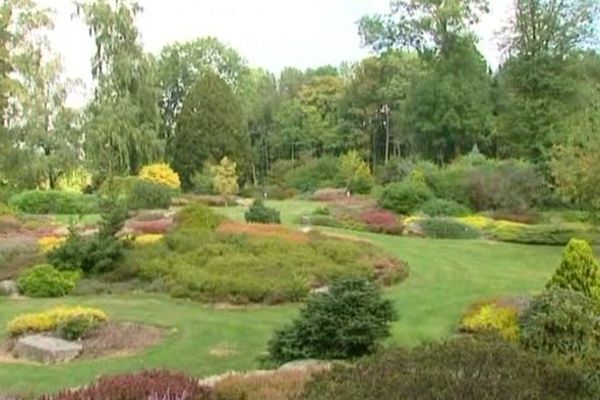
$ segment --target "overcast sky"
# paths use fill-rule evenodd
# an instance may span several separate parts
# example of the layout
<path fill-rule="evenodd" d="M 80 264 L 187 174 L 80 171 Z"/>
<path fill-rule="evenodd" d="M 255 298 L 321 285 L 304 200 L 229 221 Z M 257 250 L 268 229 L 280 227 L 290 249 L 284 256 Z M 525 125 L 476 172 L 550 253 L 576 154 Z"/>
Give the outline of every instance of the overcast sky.
<path fill-rule="evenodd" d="M 286 66 L 295 66 L 302 69 L 327 64 L 337 65 L 343 61 L 355 61 L 368 54 L 368 49 L 361 48 L 356 25 L 357 20 L 365 14 L 384 13 L 389 9 L 389 0 L 138 0 L 145 12 L 137 18 L 145 49 L 157 54 L 164 45 L 174 41 L 183 41 L 204 36 L 214 36 L 235 48 L 252 66 L 263 67 L 276 73 Z M 74 7 L 71 0 L 38 0 L 39 3 L 56 11 L 55 29 L 51 37 L 54 49 L 62 55 L 67 76 L 80 79 L 89 84 L 91 79 L 89 62 L 93 51 L 92 42 L 83 24 L 78 20 L 72 18 Z M 510 0 L 490 0 L 492 11 L 476 29 L 481 39 L 480 48 L 492 66 L 496 66 L 500 58 L 495 37 L 505 18 Z M 76 97 L 86 96 L 84 91 Z"/>

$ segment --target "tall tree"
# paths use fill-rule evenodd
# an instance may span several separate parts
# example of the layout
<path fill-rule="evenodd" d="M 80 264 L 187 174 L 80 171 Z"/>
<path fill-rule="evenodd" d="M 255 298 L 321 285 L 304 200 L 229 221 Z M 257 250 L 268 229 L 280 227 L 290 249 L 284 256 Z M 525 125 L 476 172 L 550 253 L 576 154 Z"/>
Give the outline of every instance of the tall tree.
<path fill-rule="evenodd" d="M 237 95 L 245 89 L 244 83 L 249 71 L 245 61 L 236 50 L 224 44 L 214 37 L 205 37 L 187 42 L 171 44 L 162 49 L 158 63 L 158 71 L 161 87 L 160 107 L 163 121 L 163 125 L 161 131 L 164 138 L 171 138 L 176 130 L 176 122 L 187 94 L 199 78 L 204 70 L 209 70 L 215 73 L 229 85 Z"/>
<path fill-rule="evenodd" d="M 193 175 L 202 169 L 207 161 L 217 162 L 226 156 L 238 162 L 247 163 L 249 156 L 249 142 L 243 119 L 240 117 L 242 109 L 239 102 L 226 82 L 213 72 L 207 70 L 187 95 L 177 121 L 177 127 L 172 146 L 169 149 L 173 167 L 180 175 L 183 187 L 190 188 Z"/>
<path fill-rule="evenodd" d="M 135 17 L 142 10 L 138 3 L 127 0 L 95 0 L 87 3 L 76 3 L 78 14 L 84 19 L 95 42 L 96 50 L 92 60 L 92 74 L 97 84 L 94 101 L 88 106 L 86 125 L 86 152 L 95 169 L 100 175 L 107 176 L 135 173 L 144 165 L 162 157 L 164 144 L 158 137 L 160 122 L 160 114 L 158 106 L 159 89 L 154 59 L 150 56 L 145 54 L 139 41 L 139 33 L 135 25 Z"/>

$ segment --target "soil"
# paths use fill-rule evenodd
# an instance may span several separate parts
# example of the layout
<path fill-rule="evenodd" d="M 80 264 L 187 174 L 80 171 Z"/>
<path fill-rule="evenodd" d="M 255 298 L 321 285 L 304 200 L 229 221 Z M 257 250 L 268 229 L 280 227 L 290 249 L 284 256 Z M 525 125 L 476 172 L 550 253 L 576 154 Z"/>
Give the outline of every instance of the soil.
<path fill-rule="evenodd" d="M 83 346 L 83 350 L 76 360 L 86 360 L 109 357 L 128 356 L 139 353 L 146 349 L 159 343 L 167 336 L 167 331 L 161 328 L 152 326 L 129 323 L 108 322 L 98 326 L 88 333 L 80 342 Z M 16 343 L 15 339 L 9 338 L 0 342 L 0 363 L 27 363 L 27 361 L 17 359 L 12 356 L 12 349 Z"/>

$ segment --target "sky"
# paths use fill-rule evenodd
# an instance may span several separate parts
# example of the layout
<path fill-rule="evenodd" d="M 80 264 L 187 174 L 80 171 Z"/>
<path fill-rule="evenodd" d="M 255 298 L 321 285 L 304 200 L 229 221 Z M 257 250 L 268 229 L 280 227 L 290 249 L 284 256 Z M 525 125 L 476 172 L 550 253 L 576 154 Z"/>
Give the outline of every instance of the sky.
<path fill-rule="evenodd" d="M 163 46 L 175 41 L 184 41 L 204 36 L 214 36 L 236 49 L 248 62 L 250 66 L 266 68 L 276 74 L 286 66 L 293 66 L 303 69 L 327 64 L 338 65 L 344 61 L 357 61 L 369 54 L 369 50 L 361 47 L 357 29 L 357 22 L 362 15 L 388 12 L 390 0 L 137 0 L 145 10 L 138 18 L 138 25 L 144 46 L 148 51 L 158 54 Z M 72 96 L 76 102 L 83 101 L 91 91 L 90 61 L 93 51 L 93 44 L 83 23 L 73 16 L 75 9 L 72 0 L 38 0 L 39 4 L 56 10 L 55 28 L 50 37 L 54 50 L 62 56 L 66 75 L 84 82 L 85 86 Z M 501 58 L 495 37 L 506 18 L 510 0 L 490 0 L 491 11 L 475 29 L 481 40 L 480 49 L 492 67 L 496 67 Z"/>

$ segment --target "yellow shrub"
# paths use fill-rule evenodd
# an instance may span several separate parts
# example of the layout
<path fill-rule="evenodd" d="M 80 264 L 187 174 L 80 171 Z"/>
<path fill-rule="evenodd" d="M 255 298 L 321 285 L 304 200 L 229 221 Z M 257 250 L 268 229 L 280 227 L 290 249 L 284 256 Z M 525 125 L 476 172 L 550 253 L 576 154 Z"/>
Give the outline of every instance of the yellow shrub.
<path fill-rule="evenodd" d="M 516 308 L 505 307 L 501 307 L 495 304 L 485 304 L 475 309 L 474 311 L 463 318 L 461 325 L 462 330 L 475 333 L 494 332 L 498 332 L 505 340 L 516 341 L 519 337 L 518 314 Z"/>
<path fill-rule="evenodd" d="M 38 244 L 39 248 L 42 253 L 46 253 L 58 247 L 63 244 L 66 240 L 66 238 L 64 237 L 48 236 L 47 237 L 43 237 L 39 239 L 38 240 Z"/>
<path fill-rule="evenodd" d="M 62 324 L 71 320 L 83 318 L 99 322 L 108 320 L 107 316 L 103 311 L 98 309 L 78 306 L 72 306 L 70 307 L 59 307 L 39 313 L 24 314 L 15 318 L 8 323 L 7 328 L 11 335 L 16 336 L 29 332 L 44 332 L 56 330 Z"/>
<path fill-rule="evenodd" d="M 520 223 L 510 221 L 502 220 L 497 220 L 483 216 L 479 215 L 469 215 L 471 216 L 462 217 L 458 218 L 459 221 L 465 224 L 478 229 L 485 229 L 489 230 L 502 229 L 516 229 L 521 228 L 527 226 L 527 225 Z"/>
<path fill-rule="evenodd" d="M 180 180 L 179 176 L 168 164 L 164 163 L 156 163 L 144 167 L 140 170 L 139 175 L 140 178 L 164 185 L 174 189 L 180 188 Z"/>
<path fill-rule="evenodd" d="M 139 245 L 146 245 L 153 244 L 159 241 L 163 238 L 163 234 L 146 234 L 138 236 L 135 239 L 135 243 Z"/>

